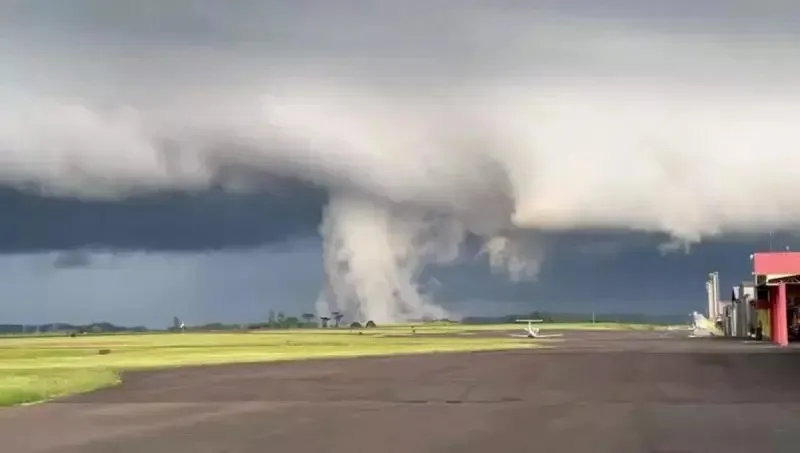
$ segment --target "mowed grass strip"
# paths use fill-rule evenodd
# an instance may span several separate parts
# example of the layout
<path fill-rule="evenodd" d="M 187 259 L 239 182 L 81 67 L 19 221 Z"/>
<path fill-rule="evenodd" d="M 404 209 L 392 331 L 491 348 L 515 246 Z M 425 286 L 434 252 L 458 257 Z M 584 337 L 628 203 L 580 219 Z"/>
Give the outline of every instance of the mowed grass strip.
<path fill-rule="evenodd" d="M 7 406 L 37 402 L 77 393 L 85 392 L 113 385 L 119 382 L 119 377 L 118 373 L 108 368 L 40 368 L 38 369 L 3 369 L 0 373 L 0 406 Z"/>
<path fill-rule="evenodd" d="M 70 337 L 24 337 L 0 339 L 0 405 L 12 405 L 42 401 L 113 385 L 119 382 L 119 372 L 127 370 L 161 368 L 191 365 L 278 361 L 331 357 L 350 357 L 418 353 L 494 350 L 536 347 L 530 340 L 462 336 L 394 337 L 386 336 L 389 330 L 377 329 L 359 334 L 346 330 L 304 330 L 294 331 L 235 333 L 187 333 L 144 335 L 125 335 Z M 106 354 L 99 354 L 102 349 L 111 350 Z"/>

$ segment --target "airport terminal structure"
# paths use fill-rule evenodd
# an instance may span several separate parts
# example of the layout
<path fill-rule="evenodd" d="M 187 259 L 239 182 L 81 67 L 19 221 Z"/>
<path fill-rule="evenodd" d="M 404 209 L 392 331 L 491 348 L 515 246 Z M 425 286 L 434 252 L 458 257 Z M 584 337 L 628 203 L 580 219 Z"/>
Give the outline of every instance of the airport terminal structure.
<path fill-rule="evenodd" d="M 706 285 L 708 296 L 708 318 L 716 323 L 725 336 L 768 340 L 780 346 L 788 346 L 790 339 L 800 339 L 800 252 L 760 252 L 751 255 L 753 279 L 733 287 L 730 300 L 724 300 L 720 297 L 718 273 L 711 273 Z"/>

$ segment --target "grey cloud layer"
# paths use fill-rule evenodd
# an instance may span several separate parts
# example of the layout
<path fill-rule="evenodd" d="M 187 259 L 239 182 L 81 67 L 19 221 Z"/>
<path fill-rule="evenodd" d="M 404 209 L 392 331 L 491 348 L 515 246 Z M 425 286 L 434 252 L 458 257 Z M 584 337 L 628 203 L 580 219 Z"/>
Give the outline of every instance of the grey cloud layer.
<path fill-rule="evenodd" d="M 666 233 L 687 242 L 730 233 L 798 229 L 800 212 L 794 196 L 800 188 L 791 165 L 772 165 L 796 160 L 798 144 L 800 53 L 797 30 L 798 7 L 789 2 L 604 2 L 412 2 L 255 1 L 226 3 L 177 1 L 169 2 L 15 2 L 0 20 L 0 183 L 36 187 L 48 195 L 124 197 L 150 191 L 203 191 L 210 186 L 252 189 L 280 174 L 327 190 L 338 208 L 328 211 L 327 255 L 369 271 L 378 261 L 397 278 L 382 286 L 374 274 L 354 290 L 391 298 L 398 288 L 414 293 L 413 278 L 427 262 L 418 255 L 425 249 L 452 251 L 470 232 L 485 236 L 488 244 L 512 244 L 499 254 L 522 249 L 540 260 L 526 230 L 632 229 Z M 269 201 L 252 205 L 241 195 L 225 199 L 234 207 L 215 208 L 192 199 L 142 208 L 135 201 L 43 201 L 21 196 L 48 209 L 16 208 L 21 215 L 0 222 L 8 250 L 79 246 L 93 242 L 135 247 L 192 248 L 204 242 L 217 246 L 254 244 L 282 238 L 321 219 L 324 195 L 297 209 Z M 438 248 L 419 243 L 430 212 L 442 216 L 449 236 L 435 238 Z M 53 218 L 37 212 L 75 213 L 69 229 L 52 230 Z M 379 257 L 368 244 L 388 244 Z M 554 250 L 554 238 L 533 238 Z M 305 192 L 299 191 L 296 206 L 304 205 Z M 93 221 L 100 211 L 108 224 Z"/>
<path fill-rule="evenodd" d="M 778 167 L 743 191 L 741 183 L 762 162 L 790 159 L 799 140 L 796 128 L 800 58 L 795 20 L 800 14 L 792 2 L 631 2 L 476 2 L 243 1 L 226 4 L 210 1 L 139 2 L 119 4 L 77 0 L 60 2 L 12 2 L 0 19 L 0 52 L 6 65 L 0 76 L 0 181 L 13 184 L 36 183 L 55 191 L 128 192 L 134 189 L 197 189 L 213 183 L 224 166 L 292 174 L 334 189 L 356 190 L 392 200 L 458 209 L 474 220 L 490 201 L 513 197 L 512 208 L 497 209 L 495 227 L 506 225 L 513 210 L 517 226 L 550 228 L 625 227 L 667 231 L 688 240 L 731 230 L 765 230 L 798 226 L 792 200 L 779 195 L 767 200 L 760 220 L 752 214 L 762 192 L 790 193 L 792 184 Z M 500 171 L 488 178 L 465 176 L 494 164 Z"/>
<path fill-rule="evenodd" d="M 129 250 L 195 251 L 229 248 L 254 247 L 301 237 L 316 236 L 326 195 L 318 190 L 309 188 L 294 188 L 283 194 L 264 192 L 247 195 L 227 194 L 219 190 L 197 194 L 174 194 L 143 196 L 120 201 L 102 201 L 65 198 L 43 198 L 38 195 L 0 188 L 0 253 L 79 249 L 86 248 Z"/>
<path fill-rule="evenodd" d="M 286 76 L 302 71 L 310 76 L 324 70 L 327 75 L 392 78 L 397 84 L 450 83 L 476 77 L 490 77 L 520 81 L 543 76 L 577 76 L 589 72 L 591 77 L 704 77 L 707 82 L 768 76 L 777 78 L 788 68 L 797 69 L 796 50 L 798 7 L 786 1 L 759 2 L 758 7 L 749 2 L 629 2 L 515 2 L 440 1 L 436 2 L 283 1 L 222 3 L 210 1 L 175 1 L 167 4 L 150 0 L 125 4 L 75 0 L 60 2 L 21 2 L 1 19 L 6 55 L 33 68 L 54 67 L 60 71 L 32 75 L 36 81 L 89 91 L 86 80 L 122 85 L 126 91 L 149 88 L 159 95 L 159 89 L 233 83 L 253 83 L 254 88 L 276 74 Z M 46 55 L 48 64 L 36 59 Z"/>

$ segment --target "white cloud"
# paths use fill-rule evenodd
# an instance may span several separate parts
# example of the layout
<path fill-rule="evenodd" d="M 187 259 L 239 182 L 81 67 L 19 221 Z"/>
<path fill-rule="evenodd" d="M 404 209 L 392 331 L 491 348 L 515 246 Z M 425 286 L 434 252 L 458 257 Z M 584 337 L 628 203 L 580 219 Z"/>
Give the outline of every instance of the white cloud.
<path fill-rule="evenodd" d="M 388 4 L 357 10 L 320 3 L 308 10 L 280 2 L 248 9 L 159 7 L 86 9 L 88 15 L 32 9 L 9 15 L 0 54 L 8 67 L 1 93 L 9 101 L 0 106 L 0 182 L 35 182 L 69 193 L 117 194 L 136 189 L 202 186 L 212 180 L 220 162 L 244 163 L 251 168 L 295 174 L 330 187 L 336 196 L 352 201 L 354 191 L 379 203 L 402 203 L 420 223 L 429 210 L 449 212 L 460 226 L 490 238 L 515 228 L 566 229 L 600 227 L 663 231 L 686 243 L 722 233 L 797 228 L 800 212 L 793 196 L 800 188 L 793 173 L 800 139 L 800 92 L 791 86 L 800 74 L 798 34 L 775 15 L 705 11 L 707 29 L 675 14 L 663 21 L 640 14 L 624 18 L 595 18 L 574 7 L 553 11 L 472 5 L 455 10 L 437 5 L 395 7 Z M 354 256 L 369 257 L 378 242 L 395 243 L 385 255 L 393 279 L 361 269 L 360 279 L 370 285 L 382 284 L 383 298 L 410 285 L 409 277 L 389 255 L 418 249 L 413 239 L 424 222 L 391 236 L 407 218 L 389 217 L 381 230 L 341 227 L 340 234 L 350 237 Z M 340 210 L 336 219 L 344 225 L 356 218 Z M 403 304 L 376 313 L 391 319 Z M 369 237 L 354 236 L 365 231 L 376 233 Z"/>

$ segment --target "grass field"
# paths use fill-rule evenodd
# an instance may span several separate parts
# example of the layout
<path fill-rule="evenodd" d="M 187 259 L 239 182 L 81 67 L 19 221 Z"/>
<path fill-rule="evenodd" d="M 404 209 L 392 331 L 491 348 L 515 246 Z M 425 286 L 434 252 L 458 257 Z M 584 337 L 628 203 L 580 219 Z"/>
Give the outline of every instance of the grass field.
<path fill-rule="evenodd" d="M 583 330 L 630 331 L 641 331 L 662 330 L 667 328 L 665 326 L 646 324 L 616 323 L 612 322 L 592 323 L 589 322 L 585 323 L 537 323 L 536 326 L 545 330 Z M 478 324 L 444 324 L 430 323 L 432 324 L 416 325 L 417 332 L 434 333 L 472 332 L 487 331 L 514 331 L 522 329 L 525 323 L 491 324 L 484 325 Z M 396 331 L 410 330 L 411 324 L 386 327 L 379 329 L 385 333 Z"/>
<path fill-rule="evenodd" d="M 113 385 L 120 382 L 120 372 L 128 370 L 209 364 L 259 362 L 330 357 L 347 357 L 418 353 L 490 350 L 536 347 L 531 340 L 471 335 L 482 331 L 512 331 L 521 329 L 521 324 L 491 325 L 428 324 L 414 327 L 414 334 L 410 325 L 385 327 L 365 330 L 361 333 L 347 329 L 308 329 L 206 333 L 174 333 L 91 335 L 72 338 L 65 336 L 21 336 L 0 338 L 0 406 L 4 406 L 36 402 Z M 606 323 L 592 324 L 539 324 L 543 329 L 646 330 L 657 328 L 652 326 Z M 99 354 L 102 349 L 110 350 L 109 354 Z"/>
<path fill-rule="evenodd" d="M 311 330 L 228 333 L 195 333 L 120 335 L 69 337 L 21 337 L 0 339 L 0 406 L 36 402 L 113 385 L 119 382 L 119 372 L 126 370 L 193 365 L 291 360 L 326 357 L 347 357 L 377 355 L 518 348 L 533 347 L 534 343 L 508 338 L 494 338 L 467 336 L 398 336 L 411 328 L 390 328 L 367 331 L 360 335 L 350 330 Z M 99 354 L 100 349 L 109 349 L 109 354 Z"/>

